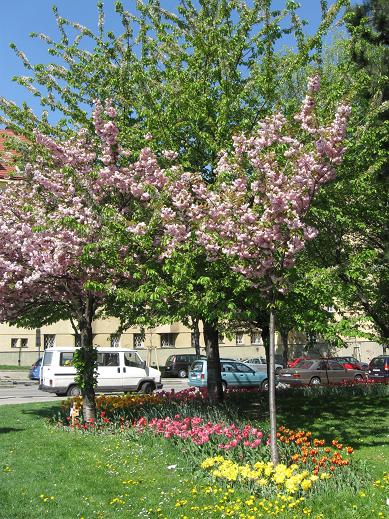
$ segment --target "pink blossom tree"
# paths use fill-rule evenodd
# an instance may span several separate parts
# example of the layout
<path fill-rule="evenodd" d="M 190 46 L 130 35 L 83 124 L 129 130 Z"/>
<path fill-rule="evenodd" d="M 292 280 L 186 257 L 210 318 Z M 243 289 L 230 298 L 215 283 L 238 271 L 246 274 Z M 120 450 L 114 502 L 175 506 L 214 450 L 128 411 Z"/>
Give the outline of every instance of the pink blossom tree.
<path fill-rule="evenodd" d="M 142 149 L 137 160 L 131 160 L 128 153 L 121 149 L 118 139 L 118 130 L 114 122 L 115 110 L 109 101 L 104 106 L 96 101 L 94 115 L 94 134 L 81 130 L 70 140 L 59 142 L 36 131 L 35 137 L 40 149 L 39 158 L 26 166 L 24 179 L 9 184 L 0 198 L 0 320 L 33 327 L 69 318 L 81 341 L 75 361 L 78 372 L 78 384 L 82 391 L 85 420 L 95 417 L 96 350 L 93 346 L 92 323 L 97 314 L 106 311 L 109 295 L 121 281 L 134 289 L 142 282 L 142 269 L 145 265 L 148 236 L 153 228 L 153 210 L 150 206 L 151 197 L 156 200 L 167 179 L 165 171 L 158 166 L 156 157 L 148 148 Z"/>
<path fill-rule="evenodd" d="M 305 243 L 315 237 L 318 231 L 307 224 L 307 215 L 316 194 L 323 185 L 335 178 L 336 167 L 340 164 L 345 150 L 343 145 L 348 115 L 351 109 L 345 104 L 340 104 L 330 125 L 320 125 L 315 116 L 315 96 L 319 89 L 319 77 L 314 77 L 309 80 L 308 91 L 300 111 L 291 122 L 278 112 L 260 123 L 255 133 L 249 136 L 243 134 L 235 137 L 231 153 L 222 152 L 216 169 L 217 179 L 213 185 L 207 185 L 199 174 L 182 172 L 181 176 L 169 187 L 171 195 L 171 206 L 162 212 L 167 238 L 167 251 L 186 246 L 190 237 L 204 250 L 209 262 L 223 261 L 233 273 L 237 273 L 252 284 L 268 302 L 270 310 L 270 334 L 269 403 L 271 414 L 272 461 L 277 463 L 274 363 L 274 308 L 278 293 L 287 290 L 285 272 L 294 265 L 296 256 L 304 247 Z M 217 319 L 213 318 L 210 323 L 205 323 L 204 327 L 214 339 L 209 357 L 212 369 L 218 369 L 213 364 L 219 362 L 216 325 Z M 208 377 L 209 395 L 216 400 L 221 398 L 221 378 Z"/>

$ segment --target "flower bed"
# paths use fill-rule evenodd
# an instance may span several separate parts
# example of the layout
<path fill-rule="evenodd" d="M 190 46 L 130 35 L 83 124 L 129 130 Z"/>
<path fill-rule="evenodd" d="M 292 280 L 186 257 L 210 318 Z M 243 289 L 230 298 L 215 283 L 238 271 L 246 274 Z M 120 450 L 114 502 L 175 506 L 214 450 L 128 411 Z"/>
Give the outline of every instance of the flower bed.
<path fill-rule="evenodd" d="M 353 461 L 353 449 L 334 439 L 330 441 L 314 437 L 310 431 L 294 430 L 281 426 L 276 434 L 281 462 L 275 467 L 270 462 L 268 430 L 242 418 L 242 392 L 245 392 L 245 405 L 250 401 L 255 404 L 255 409 L 261 411 L 266 395 L 244 391 L 233 391 L 228 394 L 224 406 L 209 407 L 206 400 L 206 392 L 190 389 L 179 392 L 162 392 L 151 395 L 97 396 L 97 421 L 86 424 L 80 419 L 71 426 L 68 421 L 58 423 L 70 430 L 81 430 L 87 433 L 110 434 L 122 433 L 124 439 L 141 442 L 142 435 L 146 441 L 155 442 L 156 436 L 164 442 L 174 443 L 180 452 L 185 452 L 187 466 L 180 469 L 190 470 L 197 481 L 191 492 L 193 496 L 210 493 L 214 498 L 214 505 L 194 505 L 189 495 L 177 500 L 176 507 L 184 517 L 200 517 L 204 514 L 239 518 L 246 517 L 274 516 L 289 517 L 296 513 L 309 513 L 307 506 L 310 496 L 321 494 L 330 495 L 346 488 L 360 489 L 362 483 L 366 481 L 366 472 L 360 463 Z M 309 388 L 286 390 L 290 398 L 299 395 L 306 400 L 315 394 L 350 392 L 357 398 L 360 391 L 366 390 L 360 386 L 349 388 Z M 65 402 L 62 413 L 68 413 L 70 405 L 81 406 L 80 398 Z M 231 413 L 234 407 L 240 410 L 240 415 Z"/>

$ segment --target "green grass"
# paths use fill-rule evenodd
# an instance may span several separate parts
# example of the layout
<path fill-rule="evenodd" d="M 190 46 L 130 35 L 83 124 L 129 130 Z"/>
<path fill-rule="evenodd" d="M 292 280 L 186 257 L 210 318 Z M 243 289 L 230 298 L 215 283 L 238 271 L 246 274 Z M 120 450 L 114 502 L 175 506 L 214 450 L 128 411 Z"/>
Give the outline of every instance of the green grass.
<path fill-rule="evenodd" d="M 192 494 L 191 489 L 209 484 L 193 461 L 188 462 L 188 454 L 183 447 L 178 448 L 171 441 L 146 435 L 97 435 L 68 432 L 48 426 L 46 418 L 53 416 L 59 408 L 51 404 L 0 406 L 0 519 L 38 519 L 45 517 L 64 519 L 80 518 L 91 519 L 158 517 L 171 519 L 205 517 L 223 517 L 222 512 L 191 511 L 190 507 L 215 503 L 220 497 L 205 493 Z M 338 519 L 384 517 L 378 515 L 389 510 L 385 503 L 389 493 L 373 485 L 374 479 L 382 479 L 383 471 L 388 470 L 389 448 L 387 398 L 384 394 L 364 394 L 360 392 L 314 392 L 292 391 L 280 394 L 278 398 L 279 424 L 312 431 L 315 436 L 329 440 L 335 438 L 355 448 L 355 456 L 365 463 L 370 475 L 363 487 L 357 491 L 344 488 L 335 493 L 316 495 L 307 499 L 306 506 L 312 509 L 312 518 Z M 239 402 L 241 416 L 257 420 L 267 427 L 266 403 L 260 395 L 250 395 Z M 234 396 L 230 405 L 234 407 L 238 397 Z M 246 499 L 248 495 L 243 492 L 238 498 Z M 177 500 L 181 500 L 181 506 L 176 507 Z M 291 513 L 280 517 L 294 517 Z M 305 515 L 295 513 L 297 518 Z"/>

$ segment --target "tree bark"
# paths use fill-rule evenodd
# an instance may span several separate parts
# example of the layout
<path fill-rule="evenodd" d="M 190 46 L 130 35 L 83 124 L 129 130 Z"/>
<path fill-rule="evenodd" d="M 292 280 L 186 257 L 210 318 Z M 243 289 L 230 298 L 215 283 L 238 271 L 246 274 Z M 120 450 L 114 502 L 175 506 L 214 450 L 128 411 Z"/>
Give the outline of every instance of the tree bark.
<path fill-rule="evenodd" d="M 216 325 L 207 321 L 203 321 L 204 332 L 204 336 L 207 354 L 207 379 L 208 399 L 211 404 L 217 404 L 223 402 L 224 398 L 221 375 L 220 356 L 219 351 L 218 334 L 218 330 Z"/>
<path fill-rule="evenodd" d="M 287 368 L 289 357 L 288 339 L 289 331 L 285 330 L 281 330 L 280 332 L 282 344 L 283 346 L 283 368 Z"/>
<path fill-rule="evenodd" d="M 83 403 L 83 416 L 85 421 L 91 421 L 95 420 L 96 416 L 95 387 L 95 381 L 97 353 L 93 345 L 93 336 L 92 325 L 95 313 L 95 303 L 93 297 L 88 297 L 83 310 L 82 314 L 78 320 L 81 344 L 79 353 L 81 358 L 82 364 L 78 372 L 78 377 L 81 384 L 81 392 Z"/>
<path fill-rule="evenodd" d="M 275 319 L 274 310 L 271 309 L 269 323 L 269 367 L 269 402 L 270 424 L 270 438 L 271 460 L 273 465 L 277 465 L 279 460 L 278 454 L 276 432 L 277 432 L 276 413 L 275 377 Z"/>
<path fill-rule="evenodd" d="M 194 349 L 195 347 L 195 352 L 198 357 L 200 357 L 201 352 L 200 351 L 200 338 L 199 323 L 199 319 L 192 318 L 193 341 Z"/>

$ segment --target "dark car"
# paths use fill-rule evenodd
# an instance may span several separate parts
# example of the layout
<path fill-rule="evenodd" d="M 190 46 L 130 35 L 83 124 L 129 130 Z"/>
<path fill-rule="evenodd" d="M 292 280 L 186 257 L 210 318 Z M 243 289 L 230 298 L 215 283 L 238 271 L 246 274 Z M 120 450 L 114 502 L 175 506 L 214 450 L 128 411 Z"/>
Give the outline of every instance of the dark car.
<path fill-rule="evenodd" d="M 389 355 L 382 355 L 372 359 L 369 365 L 368 378 L 372 380 L 378 380 L 388 382 L 389 380 Z"/>
<path fill-rule="evenodd" d="M 189 367 L 195 360 L 199 358 L 196 354 L 175 354 L 168 357 L 165 364 L 164 374 L 167 376 L 176 376 L 182 378 L 188 377 Z"/>
<path fill-rule="evenodd" d="M 317 359 L 319 360 L 307 360 L 298 364 L 298 366 L 294 368 L 282 369 L 279 375 L 279 382 L 285 384 L 294 386 L 303 385 L 338 384 L 349 381 L 361 381 L 367 377 L 362 370 L 345 369 L 342 365 L 335 361 L 331 360 Z"/>
<path fill-rule="evenodd" d="M 31 367 L 29 371 L 29 379 L 34 380 L 39 380 L 40 378 L 40 374 L 42 359 L 42 357 L 40 357 Z"/>

